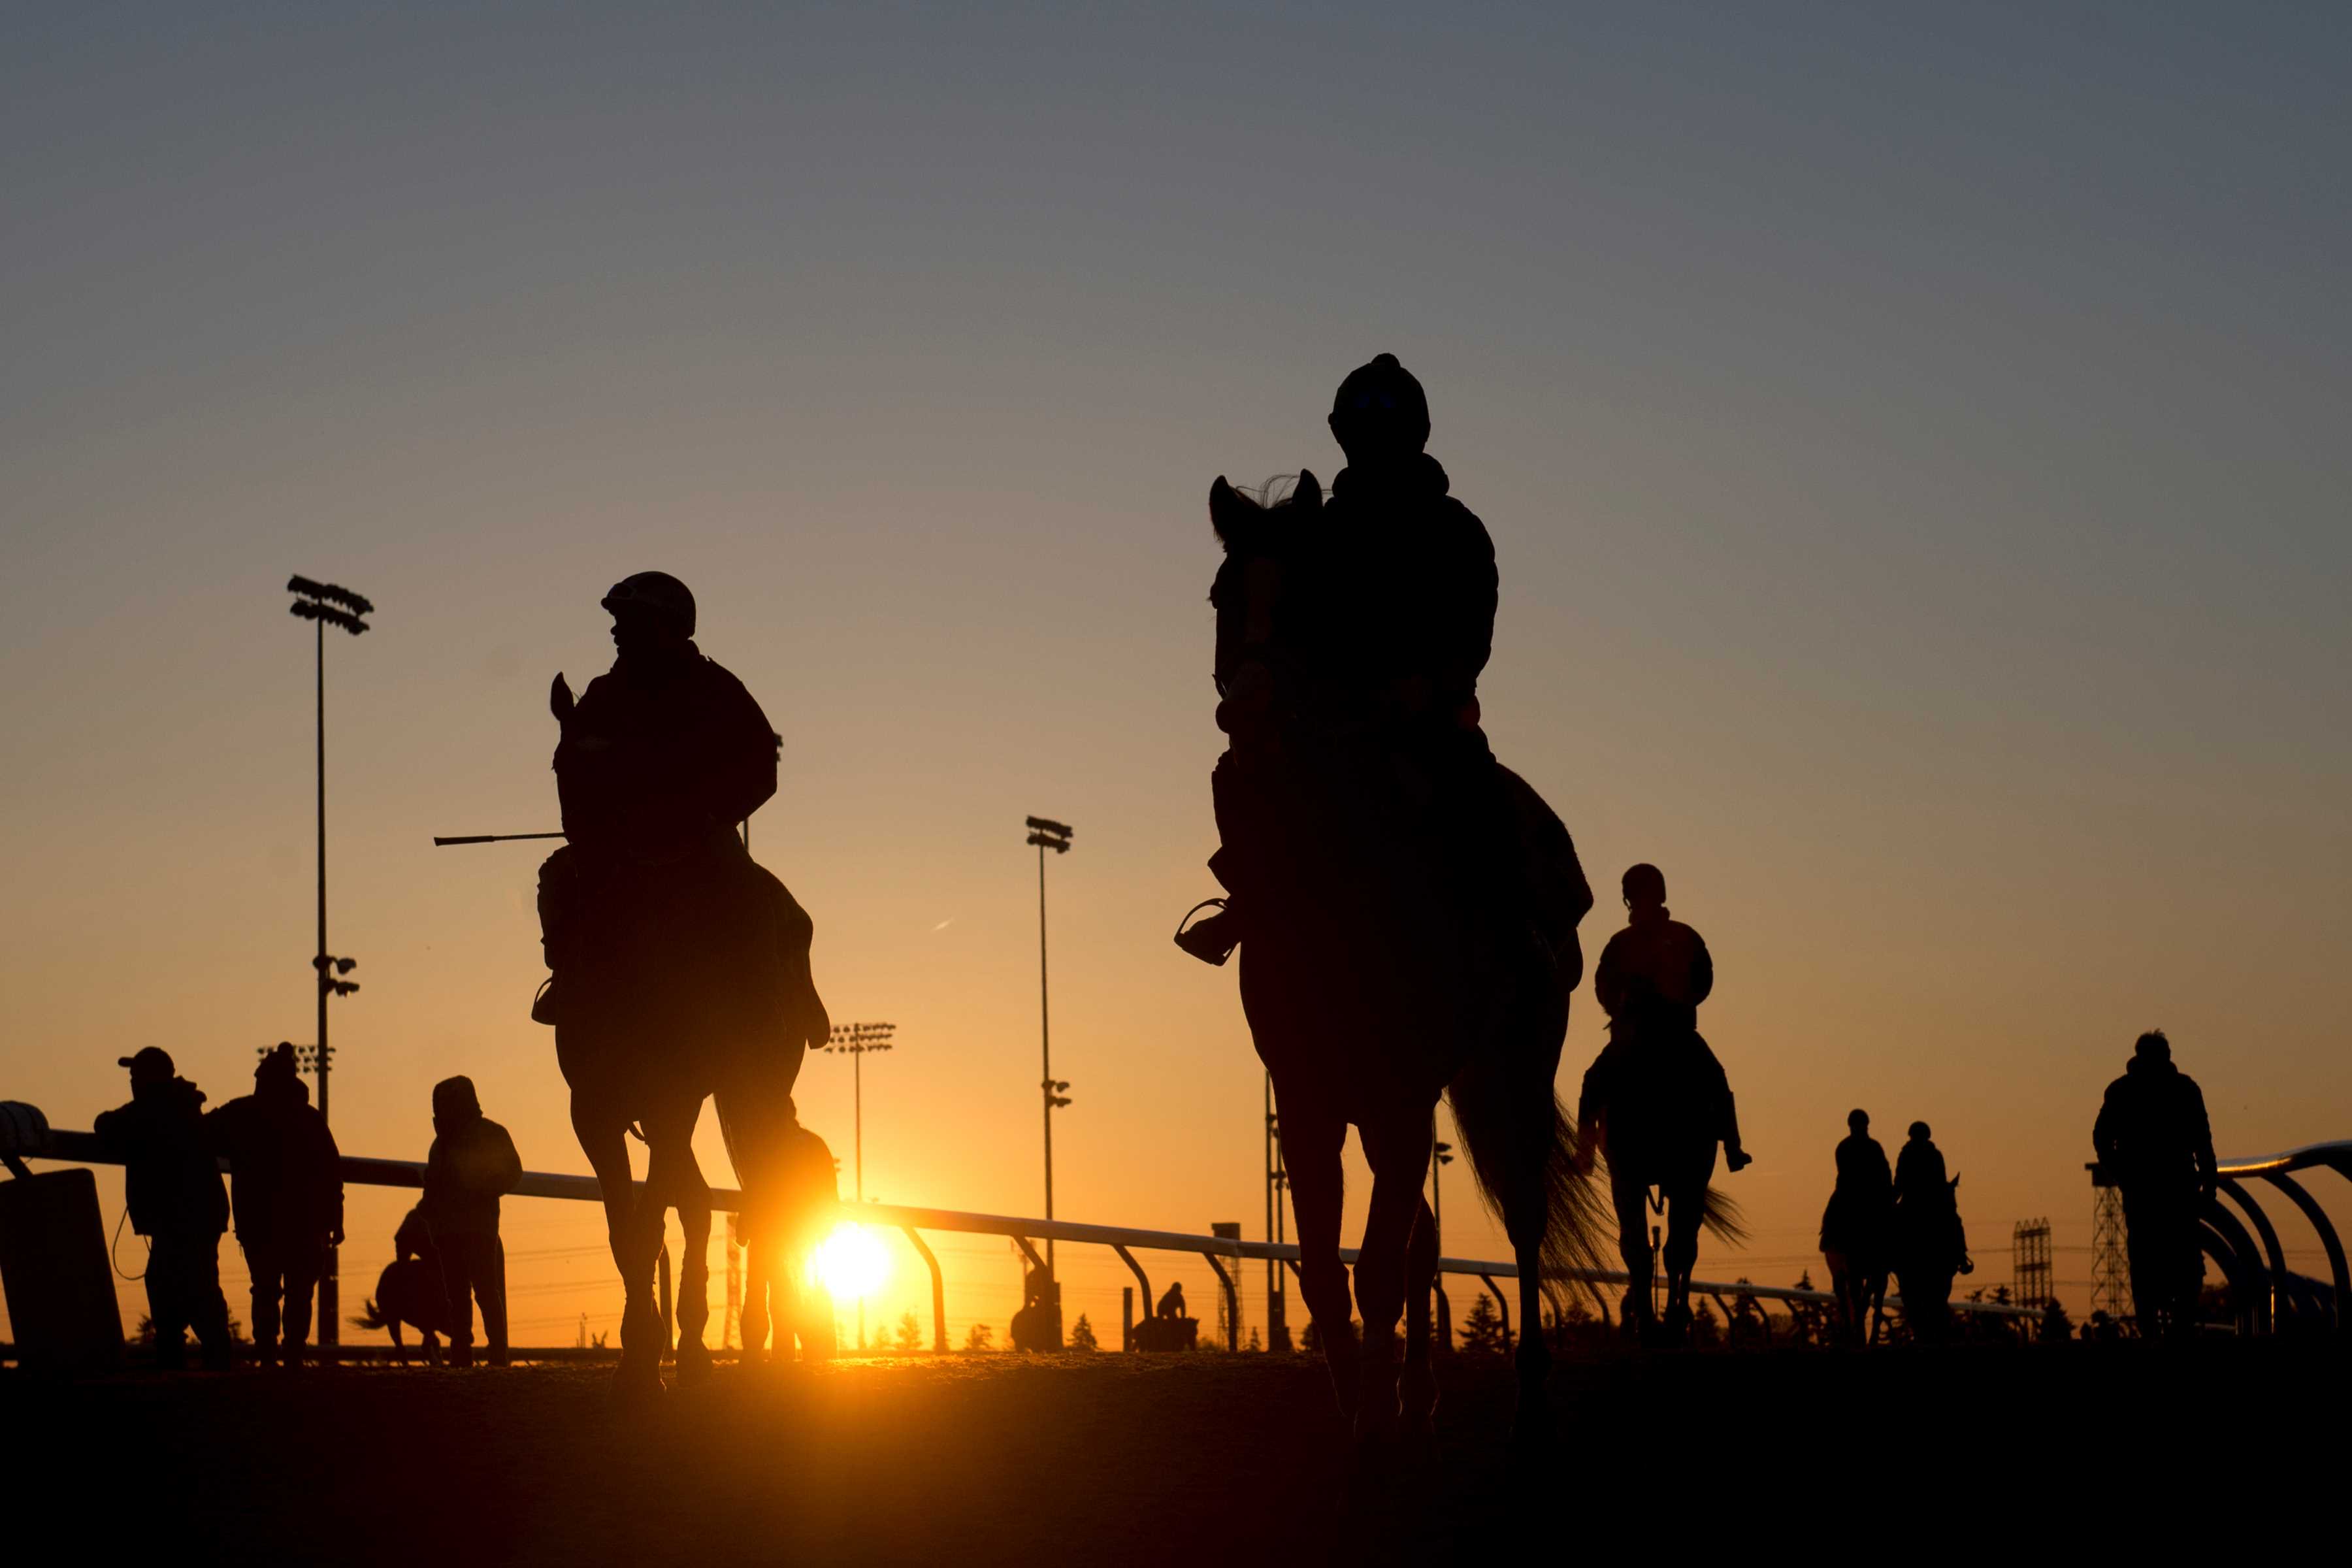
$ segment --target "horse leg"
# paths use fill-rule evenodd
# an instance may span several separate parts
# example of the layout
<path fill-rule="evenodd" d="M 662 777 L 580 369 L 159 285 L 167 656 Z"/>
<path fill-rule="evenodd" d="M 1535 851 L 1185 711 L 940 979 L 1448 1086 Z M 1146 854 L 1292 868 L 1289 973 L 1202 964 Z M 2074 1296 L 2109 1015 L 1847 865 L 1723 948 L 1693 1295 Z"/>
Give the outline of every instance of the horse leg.
<path fill-rule="evenodd" d="M 691 1149 L 691 1136 L 701 1108 L 698 1095 L 672 1098 L 644 1120 L 648 1147 L 647 1195 L 648 1233 L 636 1237 L 649 1262 L 658 1257 L 662 1243 L 662 1220 L 667 1207 L 677 1208 L 688 1252 L 682 1262 L 676 1327 L 679 1333 L 679 1373 L 682 1381 L 692 1381 L 708 1370 L 709 1355 L 700 1340 L 708 1319 L 708 1246 L 710 1226 L 709 1194 Z M 698 1220 L 701 1245 L 698 1263 L 695 1243 Z"/>
<path fill-rule="evenodd" d="M 743 1270 L 743 1295 L 740 1319 L 743 1359 L 748 1365 L 761 1361 L 769 1332 L 769 1300 L 770 1246 L 755 1231 L 746 1245 Z M 788 1357 L 789 1343 L 780 1342 L 777 1348 L 780 1360 Z"/>
<path fill-rule="evenodd" d="M 1421 1211 L 1433 1129 L 1433 1105 L 1424 1104 L 1393 1111 L 1362 1125 L 1363 1145 L 1373 1173 L 1373 1189 L 1355 1277 L 1355 1292 L 1363 1324 L 1362 1389 L 1355 1429 L 1360 1446 L 1378 1444 L 1395 1436 L 1401 1413 L 1398 1327 L 1407 1289 L 1407 1258 L 1414 1223 Z"/>
<path fill-rule="evenodd" d="M 652 1271 L 659 1246 L 659 1207 L 651 1207 L 656 1224 L 650 1228 L 643 1223 L 643 1210 L 653 1205 L 638 1202 L 625 1142 L 627 1118 L 604 1096 L 573 1089 L 570 1114 L 583 1152 L 598 1179 L 607 1219 L 609 1245 L 625 1292 L 621 1331 L 622 1361 L 614 1386 L 616 1394 L 639 1393 L 659 1386 L 658 1352 L 653 1345 L 659 1333 L 658 1313 L 652 1301 Z"/>
<path fill-rule="evenodd" d="M 1341 1155 L 1347 1128 L 1344 1120 L 1307 1096 L 1286 1093 L 1278 1080 L 1276 1096 L 1283 1161 L 1287 1171 L 1301 1258 L 1300 1289 L 1326 1360 L 1341 1418 L 1353 1424 L 1359 1391 L 1359 1346 L 1352 1319 L 1348 1269 L 1339 1257 L 1344 1181 Z"/>
<path fill-rule="evenodd" d="M 1654 1254 L 1648 1229 L 1648 1188 L 1613 1159 L 1609 1163 L 1612 1204 L 1620 1231 L 1620 1252 L 1629 1281 L 1622 1314 L 1624 1327 L 1638 1338 L 1646 1337 L 1653 1322 L 1652 1288 Z"/>
<path fill-rule="evenodd" d="M 689 1144 L 685 1151 L 686 1189 L 675 1196 L 683 1235 L 683 1250 L 677 1284 L 677 1315 L 678 1333 L 677 1362 L 681 1383 L 696 1382 L 708 1375 L 713 1364 L 705 1337 L 709 1314 L 709 1249 L 713 1221 L 710 1194 Z"/>
<path fill-rule="evenodd" d="M 1439 1246 L 1433 1213 L 1424 1200 L 1415 1213 L 1406 1251 L 1405 1346 L 1401 1394 L 1402 1411 L 1408 1433 L 1418 1439 L 1433 1436 L 1433 1413 L 1440 1396 L 1433 1365 L 1432 1297 L 1438 1276 Z"/>
<path fill-rule="evenodd" d="M 1668 1296 L 1666 1320 L 1669 1330 L 1679 1338 L 1687 1334 L 1692 1319 L 1688 1300 L 1696 1257 L 1706 1189 L 1716 1163 L 1715 1145 L 1710 1142 L 1703 1163 L 1695 1167 L 1667 1193 L 1666 1233 L 1664 1248 Z"/>

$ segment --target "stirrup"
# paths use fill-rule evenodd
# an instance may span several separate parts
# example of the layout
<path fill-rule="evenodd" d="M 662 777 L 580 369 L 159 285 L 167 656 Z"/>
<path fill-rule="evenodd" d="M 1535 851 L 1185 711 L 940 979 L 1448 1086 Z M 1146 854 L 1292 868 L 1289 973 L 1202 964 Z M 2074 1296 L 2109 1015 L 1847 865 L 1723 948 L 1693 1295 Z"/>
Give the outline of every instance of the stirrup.
<path fill-rule="evenodd" d="M 558 1003 L 554 977 L 551 975 L 542 984 L 536 994 L 529 1014 L 532 1021 L 544 1026 L 555 1026 L 559 1021 Z"/>
<path fill-rule="evenodd" d="M 1184 913 L 1172 940 L 1185 952 L 1213 966 L 1223 966 L 1241 940 L 1241 933 L 1234 928 L 1239 922 L 1226 898 L 1212 898 L 1202 901 Z M 1194 914 L 1213 907 L 1219 911 L 1188 926 Z"/>

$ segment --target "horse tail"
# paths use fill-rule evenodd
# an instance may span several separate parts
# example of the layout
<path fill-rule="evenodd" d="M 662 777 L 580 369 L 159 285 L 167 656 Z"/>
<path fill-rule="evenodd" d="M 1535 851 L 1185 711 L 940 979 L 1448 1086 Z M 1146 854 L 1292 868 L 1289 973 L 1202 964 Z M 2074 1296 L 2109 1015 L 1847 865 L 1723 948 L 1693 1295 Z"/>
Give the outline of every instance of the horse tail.
<path fill-rule="evenodd" d="M 1740 1205 L 1719 1188 L 1710 1184 L 1703 1194 L 1701 1221 L 1704 1229 L 1719 1242 L 1731 1247 L 1744 1246 L 1749 1235 Z"/>
<path fill-rule="evenodd" d="M 1507 1080 L 1498 1063 L 1487 1062 L 1466 1068 L 1448 1089 L 1448 1099 L 1476 1186 L 1489 1208 L 1500 1213 L 1517 1247 L 1528 1225 L 1538 1223 L 1542 1288 L 1557 1310 L 1563 1305 L 1567 1286 L 1579 1271 L 1601 1269 L 1612 1231 L 1612 1213 L 1587 1173 L 1578 1169 L 1578 1131 L 1554 1089 L 1536 1099 Z"/>
<path fill-rule="evenodd" d="M 363 1330 L 379 1331 L 387 1327 L 394 1320 L 388 1318 L 380 1311 L 377 1302 L 372 1299 L 364 1300 L 362 1312 L 351 1318 L 352 1324 Z"/>

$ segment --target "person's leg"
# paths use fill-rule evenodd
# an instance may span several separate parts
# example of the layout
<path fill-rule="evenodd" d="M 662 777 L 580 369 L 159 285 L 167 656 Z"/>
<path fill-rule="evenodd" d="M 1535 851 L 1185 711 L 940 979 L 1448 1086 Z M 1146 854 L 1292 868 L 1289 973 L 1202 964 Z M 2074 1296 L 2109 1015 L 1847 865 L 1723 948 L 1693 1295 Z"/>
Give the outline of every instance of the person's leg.
<path fill-rule="evenodd" d="M 443 1323 L 448 1336 L 450 1364 L 462 1368 L 473 1364 L 474 1330 L 474 1237 L 436 1233 L 435 1241 L 446 1311 Z"/>
<path fill-rule="evenodd" d="M 505 1285 L 503 1243 L 496 1234 L 478 1237 L 478 1268 L 473 1277 L 474 1289 L 479 1300 L 488 1363 L 499 1368 L 509 1364 L 510 1354 Z"/>
<path fill-rule="evenodd" d="M 189 1310 L 191 1321 L 202 1347 L 205 1363 L 210 1370 L 226 1371 L 233 1364 L 234 1351 L 226 1305 L 219 1279 L 218 1250 L 220 1236 L 207 1232 L 191 1236 L 188 1269 Z"/>
<path fill-rule="evenodd" d="M 156 1364 L 163 1369 L 177 1369 L 184 1364 L 186 1331 L 189 1322 L 183 1238 L 165 1232 L 152 1237 L 145 1279 Z"/>
<path fill-rule="evenodd" d="M 310 1331 L 314 1292 L 324 1268 L 323 1237 L 289 1249 L 286 1258 L 284 1282 L 283 1345 L 288 1365 L 299 1364 L 303 1357 Z"/>
<path fill-rule="evenodd" d="M 249 1278 L 252 1315 L 251 1331 L 258 1359 L 264 1366 L 278 1364 L 281 1358 L 279 1301 L 283 1285 L 282 1263 L 275 1248 L 266 1242 L 242 1241 Z"/>

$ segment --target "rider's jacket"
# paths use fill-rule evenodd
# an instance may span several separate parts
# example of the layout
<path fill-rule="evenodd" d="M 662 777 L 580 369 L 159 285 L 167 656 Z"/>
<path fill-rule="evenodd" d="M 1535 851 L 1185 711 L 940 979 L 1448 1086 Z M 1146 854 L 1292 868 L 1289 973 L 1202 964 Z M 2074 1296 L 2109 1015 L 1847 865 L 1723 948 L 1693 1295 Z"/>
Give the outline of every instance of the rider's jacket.
<path fill-rule="evenodd" d="M 1395 472 L 1374 475 L 1349 468 L 1337 475 L 1318 524 L 1325 545 L 1317 552 L 1297 633 L 1310 681 L 1324 702 L 1339 712 L 1388 713 L 1405 701 L 1409 719 L 1426 717 L 1442 725 L 1475 726 L 1476 681 L 1490 655 L 1497 600 L 1497 574 L 1492 541 L 1480 519 L 1448 494 L 1449 479 L 1435 459 L 1423 454 Z M 1428 683 L 1425 694 L 1408 694 L 1404 688 L 1417 679 Z"/>
<path fill-rule="evenodd" d="M 1944 1158 L 1935 1144 L 1925 1138 L 1912 1137 L 1901 1147 L 1895 1165 L 1895 1184 L 1897 1199 L 1906 1205 L 1923 1205 L 1940 1208 L 1952 1199 Z"/>
<path fill-rule="evenodd" d="M 1662 907 L 1654 917 L 1643 915 L 1610 939 L 1595 973 L 1595 994 L 1603 1008 L 1620 1026 L 1660 1037 L 1696 1030 L 1696 1011 L 1712 991 L 1712 961 L 1703 939 L 1693 928 L 1672 920 Z"/>
<path fill-rule="evenodd" d="M 1853 1133 L 1835 1146 L 1836 1192 L 1876 1202 L 1890 1197 L 1893 1179 L 1882 1144 L 1865 1133 Z"/>
<path fill-rule="evenodd" d="M 666 859 L 709 841 L 712 834 L 747 817 L 776 792 L 778 741 L 759 706 L 738 679 L 688 643 L 680 654 L 659 661 L 626 657 L 592 682 L 566 721 L 554 758 L 563 828 L 571 844 L 590 852 L 616 851 L 634 858 Z"/>
<path fill-rule="evenodd" d="M 2106 1173 L 2122 1186 L 2189 1186 L 2211 1176 L 2217 1166 L 2206 1106 L 2195 1080 L 2161 1058 L 2142 1058 L 2132 1060 L 2125 1076 L 2110 1084 L 2094 1130 L 2095 1149 Z"/>

